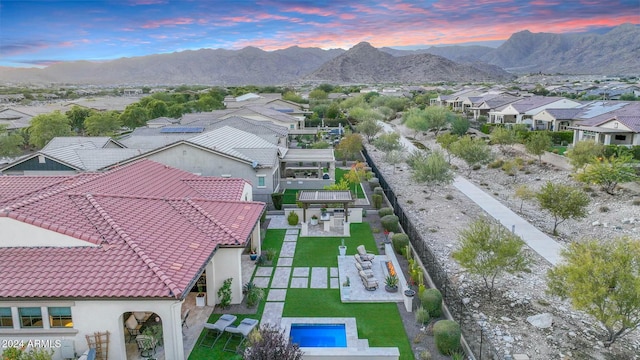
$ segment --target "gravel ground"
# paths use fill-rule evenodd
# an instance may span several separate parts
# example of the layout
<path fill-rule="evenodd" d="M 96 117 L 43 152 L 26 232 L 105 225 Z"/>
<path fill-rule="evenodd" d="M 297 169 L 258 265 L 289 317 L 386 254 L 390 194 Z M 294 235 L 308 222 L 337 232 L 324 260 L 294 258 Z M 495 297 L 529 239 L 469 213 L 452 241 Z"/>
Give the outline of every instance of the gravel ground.
<path fill-rule="evenodd" d="M 480 216 L 485 216 L 483 210 L 450 185 L 432 189 L 414 183 L 410 176 L 410 168 L 404 163 L 390 165 L 382 161 L 382 153 L 367 145 L 369 153 L 394 189 L 404 209 L 408 212 L 417 228 L 422 230 L 426 241 L 457 285 L 477 321 L 483 323 L 499 354 L 526 354 L 532 359 L 640 359 L 640 329 L 621 339 L 608 349 L 603 346 L 604 330 L 593 318 L 572 309 L 569 303 L 545 294 L 546 284 L 545 273 L 551 266 L 535 253 L 530 252 L 535 261 L 530 272 L 514 276 L 508 275 L 497 279 L 493 299 L 489 300 L 478 279 L 466 273 L 450 256 L 458 244 L 458 231 Z M 556 240 L 563 243 L 594 237 L 603 241 L 624 235 L 640 239 L 640 207 L 632 204 L 633 200 L 640 199 L 640 194 L 622 191 L 613 197 L 593 187 L 588 217 L 577 221 L 569 220 L 559 225 Z M 515 177 L 508 176 L 502 170 L 484 168 L 472 172 L 468 179 L 515 211 L 520 212 L 521 201 L 514 196 L 515 187 L 525 183 L 534 191 L 547 181 L 571 183 L 570 172 L 548 165 L 531 162 Z M 524 201 L 520 215 L 544 232 L 550 234 L 553 227 L 552 217 L 543 211 L 532 201 Z M 553 326 L 543 329 L 532 326 L 526 317 L 549 312 L 553 317 Z M 431 149 L 439 148 L 430 134 L 417 139 Z M 466 175 L 466 165 L 453 157 L 452 163 L 461 170 L 460 176 Z M 396 128 L 406 136 L 414 135 L 397 123 Z M 527 154 L 515 154 L 529 160 Z M 407 327 L 410 338 L 414 336 Z M 496 156 L 501 155 L 495 148 Z"/>

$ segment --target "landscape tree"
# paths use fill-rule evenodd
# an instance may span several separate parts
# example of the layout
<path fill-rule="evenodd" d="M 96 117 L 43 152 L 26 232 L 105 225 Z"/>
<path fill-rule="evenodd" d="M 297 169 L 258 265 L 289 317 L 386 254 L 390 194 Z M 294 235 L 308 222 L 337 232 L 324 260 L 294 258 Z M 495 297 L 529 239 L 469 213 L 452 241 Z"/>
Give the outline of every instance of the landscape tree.
<path fill-rule="evenodd" d="M 155 119 L 160 117 L 164 117 L 168 115 L 168 108 L 167 103 L 161 100 L 153 99 L 147 104 L 146 108 L 150 119 Z"/>
<path fill-rule="evenodd" d="M 454 175 L 451 169 L 450 164 L 446 161 L 442 152 L 437 150 L 436 150 L 425 156 L 418 155 L 413 158 L 411 164 L 413 171 L 412 178 L 419 183 L 426 183 L 430 189 L 429 198 L 436 185 L 445 185 L 449 184 L 453 181 Z"/>
<path fill-rule="evenodd" d="M 311 100 L 316 100 L 316 101 L 320 100 L 324 100 L 328 99 L 328 94 L 324 91 L 320 89 L 314 89 L 309 93 L 308 98 Z"/>
<path fill-rule="evenodd" d="M 429 118 L 428 120 L 426 111 L 419 108 L 412 108 L 403 114 L 402 123 L 408 128 L 414 130 L 416 139 L 419 133 L 428 131 L 430 128 Z"/>
<path fill-rule="evenodd" d="M 477 138 L 473 138 L 467 135 L 461 138 L 452 144 L 451 145 L 451 153 L 465 161 L 468 166 L 468 171 L 467 176 L 470 176 L 474 166 L 488 163 L 492 157 L 491 150 L 484 140 Z"/>
<path fill-rule="evenodd" d="M 619 238 L 605 241 L 592 240 L 570 243 L 568 247 L 561 251 L 563 262 L 548 271 L 548 292 L 564 299 L 569 299 L 573 307 L 592 316 L 602 324 L 607 332 L 605 346 L 608 347 L 618 339 L 630 333 L 640 327 L 640 241 L 627 238 Z"/>
<path fill-rule="evenodd" d="M 357 198 L 361 182 L 368 180 L 368 172 L 366 168 L 366 164 L 363 162 L 357 162 L 352 165 L 349 171 L 342 177 L 345 179 L 355 188 L 355 194 Z"/>
<path fill-rule="evenodd" d="M 561 184 L 555 184 L 552 182 L 548 182 L 535 194 L 541 208 L 550 212 L 554 219 L 553 234 L 557 236 L 557 226 L 568 219 L 580 219 L 586 217 L 587 213 L 586 208 L 590 201 L 589 196 L 582 190 L 573 186 Z"/>
<path fill-rule="evenodd" d="M 618 156 L 613 156 L 599 160 L 595 157 L 593 162 L 586 166 L 583 172 L 576 174 L 576 179 L 582 182 L 600 185 L 604 191 L 611 195 L 615 195 L 615 189 L 618 184 L 631 182 L 638 179 L 634 165 L 636 162 L 631 154 L 622 154 Z"/>
<path fill-rule="evenodd" d="M 119 118 L 118 114 L 112 111 L 106 112 L 96 112 L 88 117 L 85 121 L 85 125 L 86 133 L 90 136 L 111 136 L 115 134 L 121 127 L 121 122 Z"/>
<path fill-rule="evenodd" d="M 37 148 L 41 148 L 52 139 L 59 136 L 72 136 L 73 133 L 69 119 L 59 111 L 55 111 L 52 113 L 38 115 L 32 118 L 29 128 L 29 143 Z"/>
<path fill-rule="evenodd" d="M 382 129 L 382 128 L 375 119 L 367 119 L 360 122 L 356 125 L 356 130 L 361 133 L 365 135 L 367 143 L 371 143 L 371 139 L 373 139 Z"/>
<path fill-rule="evenodd" d="M 461 231 L 459 236 L 460 248 L 452 253 L 452 257 L 471 274 L 478 275 L 483 279 L 491 300 L 496 277 L 505 273 L 513 274 L 519 272 L 526 271 L 531 262 L 531 260 L 524 251 L 524 241 L 517 235 L 507 230 L 500 223 L 493 223 L 485 218 L 475 221 Z"/>
<path fill-rule="evenodd" d="M 134 103 L 127 106 L 124 111 L 120 115 L 120 121 L 122 125 L 132 129 L 139 127 L 144 126 L 149 119 L 149 116 L 146 108 Z"/>
<path fill-rule="evenodd" d="M 241 358 L 245 360 L 302 360 L 304 353 L 296 343 L 291 342 L 284 332 L 279 326 L 269 324 L 260 326 L 259 330 L 254 330 L 249 336 L 247 349 Z"/>
<path fill-rule="evenodd" d="M 396 132 L 385 132 L 377 137 L 373 142 L 373 145 L 378 149 L 384 152 L 388 152 L 394 150 L 402 150 L 403 146 L 400 141 L 400 135 Z"/>
<path fill-rule="evenodd" d="M 342 117 L 342 113 L 340 109 L 338 104 L 334 102 L 329 105 L 325 114 L 325 118 L 328 119 L 339 119 Z"/>
<path fill-rule="evenodd" d="M 448 159 L 448 163 L 452 162 L 451 161 L 451 145 L 458 140 L 459 137 L 453 134 L 449 133 L 444 133 L 442 134 L 437 136 L 436 141 L 447 153 Z"/>
<path fill-rule="evenodd" d="M 513 149 L 513 145 L 518 142 L 517 136 L 514 130 L 503 127 L 495 127 L 490 136 L 491 143 L 498 146 L 501 152 L 505 155 L 509 154 Z"/>
<path fill-rule="evenodd" d="M 0 157 L 14 157 L 19 155 L 23 152 L 21 148 L 24 144 L 24 138 L 20 134 L 16 133 L 11 133 L 7 132 L 6 128 L 7 126 L 3 124 L 0 124 Z"/>
<path fill-rule="evenodd" d="M 575 173 L 576 172 L 583 170 L 586 165 L 594 161 L 595 158 L 601 157 L 604 153 L 604 145 L 595 141 L 589 140 L 583 140 L 577 142 L 572 148 L 563 154 L 569 159 L 570 163 L 574 168 Z"/>
<path fill-rule="evenodd" d="M 392 165 L 393 167 L 393 173 L 395 173 L 396 169 L 395 165 L 403 161 L 404 159 L 404 154 L 402 151 L 398 150 L 392 150 L 384 154 L 384 161 Z"/>
<path fill-rule="evenodd" d="M 552 143 L 551 138 L 546 131 L 536 131 L 531 134 L 525 143 L 525 147 L 527 152 L 538 157 L 540 165 L 542 162 L 541 158 L 545 151 L 551 147 Z"/>
<path fill-rule="evenodd" d="M 460 136 L 464 136 L 470 128 L 470 124 L 468 119 L 464 117 L 459 115 L 456 115 L 451 118 L 450 122 L 451 126 L 451 133 Z"/>
<path fill-rule="evenodd" d="M 519 212 L 523 212 L 522 211 L 523 204 L 525 200 L 531 200 L 536 198 L 536 193 L 532 190 L 525 184 L 521 185 L 515 189 L 515 196 L 520 199 L 521 199 L 521 203 L 520 205 Z"/>
<path fill-rule="evenodd" d="M 436 137 L 441 129 L 446 127 L 449 119 L 452 114 L 447 108 L 439 106 L 430 106 L 425 108 L 425 115 L 428 121 L 429 127 L 430 129 L 434 129 Z"/>
<path fill-rule="evenodd" d="M 353 160 L 358 157 L 363 146 L 362 143 L 362 137 L 356 133 L 351 133 L 353 134 L 348 134 L 343 137 L 340 142 L 336 147 L 336 151 L 344 158 L 349 160 Z"/>
<path fill-rule="evenodd" d="M 70 121 L 72 128 L 77 134 L 82 135 L 84 134 L 84 123 L 85 119 L 92 115 L 95 111 L 91 109 L 75 105 L 70 109 L 65 114 Z"/>

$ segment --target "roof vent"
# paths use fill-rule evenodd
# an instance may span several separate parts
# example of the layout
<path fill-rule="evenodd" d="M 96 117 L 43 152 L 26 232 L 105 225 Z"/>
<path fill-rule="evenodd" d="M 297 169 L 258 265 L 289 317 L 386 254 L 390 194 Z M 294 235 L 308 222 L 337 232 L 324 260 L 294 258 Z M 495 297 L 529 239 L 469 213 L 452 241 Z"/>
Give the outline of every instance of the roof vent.
<path fill-rule="evenodd" d="M 253 169 L 257 168 L 258 164 L 258 162 L 254 160 L 253 162 L 252 160 L 252 168 L 255 168 Z"/>

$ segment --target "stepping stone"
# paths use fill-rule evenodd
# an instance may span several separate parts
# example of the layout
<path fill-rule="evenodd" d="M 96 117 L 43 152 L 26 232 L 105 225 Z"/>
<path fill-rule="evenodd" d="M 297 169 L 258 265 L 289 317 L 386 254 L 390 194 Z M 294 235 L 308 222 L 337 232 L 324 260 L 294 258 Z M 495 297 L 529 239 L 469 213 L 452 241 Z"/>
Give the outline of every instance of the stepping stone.
<path fill-rule="evenodd" d="M 290 288 L 307 288 L 308 286 L 308 278 L 306 277 L 295 277 L 291 279 L 291 283 Z"/>
<path fill-rule="evenodd" d="M 284 238 L 284 242 L 296 242 L 298 237 L 297 235 L 287 234 Z"/>
<path fill-rule="evenodd" d="M 330 288 L 333 289 L 338 289 L 339 287 L 339 278 L 332 278 L 334 277 L 330 278 Z"/>
<path fill-rule="evenodd" d="M 278 267 L 283 266 L 292 266 L 293 260 L 294 259 L 290 257 L 286 257 L 282 258 L 282 257 L 278 259 L 277 265 Z"/>
<path fill-rule="evenodd" d="M 268 277 L 270 277 L 273 271 L 273 267 L 258 267 L 258 268 L 256 271 L 255 276 Z"/>
<path fill-rule="evenodd" d="M 261 326 L 270 325 L 280 327 L 282 317 L 282 313 L 284 308 L 284 302 L 266 302 L 264 308 L 263 314 L 261 320 Z"/>
<path fill-rule="evenodd" d="M 289 283 L 289 279 L 291 272 L 291 268 L 289 267 L 277 267 L 275 271 L 271 285 L 271 288 L 287 288 Z"/>
<path fill-rule="evenodd" d="M 333 278 L 339 277 L 338 267 L 331 267 L 330 270 L 330 277 Z"/>
<path fill-rule="evenodd" d="M 280 257 L 294 257 L 295 252 L 296 244 L 295 242 L 284 242 L 280 253 Z"/>
<path fill-rule="evenodd" d="M 313 267 L 312 270 L 311 277 L 311 281 L 310 288 L 314 288 L 319 289 L 321 288 L 326 289 L 328 284 L 327 283 L 327 268 L 325 267 Z"/>
<path fill-rule="evenodd" d="M 297 267 L 293 269 L 293 277 L 308 277 L 309 275 L 309 271 L 310 271 L 309 267 Z"/>
<path fill-rule="evenodd" d="M 269 286 L 269 281 L 272 279 L 269 277 L 259 277 L 255 276 L 252 280 L 255 286 L 263 288 L 268 288 Z"/>
<path fill-rule="evenodd" d="M 291 235 L 292 234 L 297 236 L 299 232 L 299 230 L 297 229 L 287 229 L 285 234 L 287 235 Z"/>
<path fill-rule="evenodd" d="M 267 297 L 267 301 L 285 301 L 286 297 L 286 294 L 287 290 L 285 289 L 270 289 Z"/>

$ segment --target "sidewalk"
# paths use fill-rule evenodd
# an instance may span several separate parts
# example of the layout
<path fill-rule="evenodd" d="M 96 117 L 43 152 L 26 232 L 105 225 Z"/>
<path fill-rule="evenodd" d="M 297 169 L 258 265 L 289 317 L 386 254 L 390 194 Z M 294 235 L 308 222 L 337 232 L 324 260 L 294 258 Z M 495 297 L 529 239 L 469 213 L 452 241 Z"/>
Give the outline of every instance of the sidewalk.
<path fill-rule="evenodd" d="M 527 244 L 527 245 L 554 266 L 560 261 L 560 252 L 563 247 L 554 240 L 542 232 L 495 199 L 464 178 L 457 176 L 454 181 L 453 185 L 460 191 L 477 204 L 490 215 L 497 220 L 509 230 L 515 229 L 515 233 L 521 237 Z"/>

